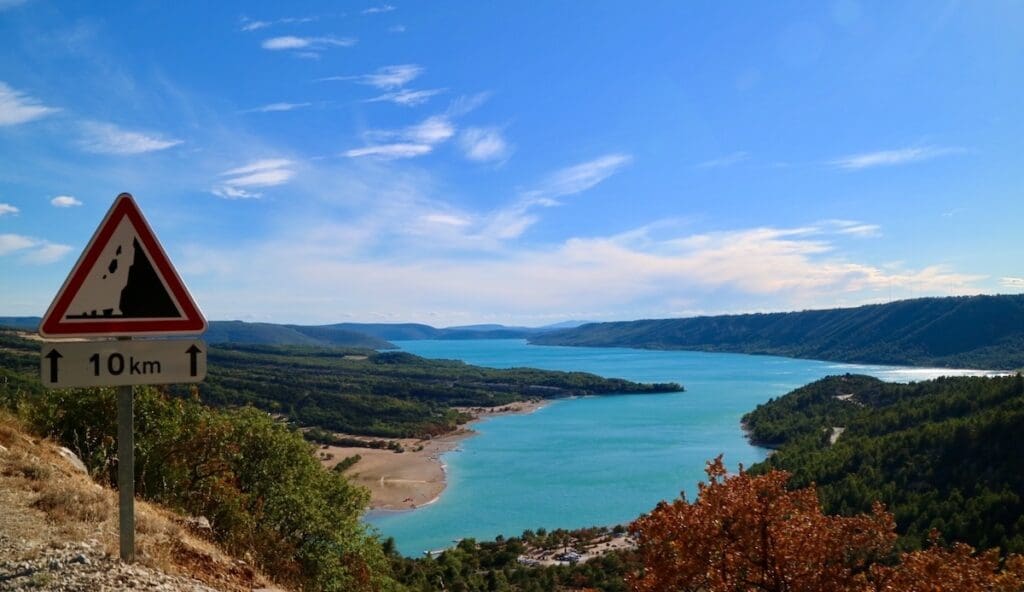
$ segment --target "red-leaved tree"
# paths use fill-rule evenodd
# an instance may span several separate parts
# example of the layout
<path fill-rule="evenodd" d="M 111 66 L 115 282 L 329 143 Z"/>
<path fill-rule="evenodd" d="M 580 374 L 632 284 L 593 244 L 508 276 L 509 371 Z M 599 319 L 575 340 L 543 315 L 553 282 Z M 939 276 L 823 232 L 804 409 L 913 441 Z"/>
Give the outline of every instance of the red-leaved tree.
<path fill-rule="evenodd" d="M 659 505 L 652 513 L 631 524 L 630 531 L 637 539 L 644 570 L 628 579 L 635 592 L 897 592 L 1018 592 L 1024 589 L 1024 559 L 1013 555 L 1001 567 L 996 550 L 978 556 L 968 545 L 957 545 L 947 551 L 935 544 L 927 550 L 898 556 L 894 550 L 895 524 L 892 516 L 877 502 L 870 514 L 847 517 L 823 515 L 814 487 L 790 491 L 785 488 L 790 475 L 779 470 L 758 477 L 742 472 L 728 477 L 721 456 L 707 465 L 708 482 L 700 484 L 696 502 L 688 503 L 684 498 Z"/>

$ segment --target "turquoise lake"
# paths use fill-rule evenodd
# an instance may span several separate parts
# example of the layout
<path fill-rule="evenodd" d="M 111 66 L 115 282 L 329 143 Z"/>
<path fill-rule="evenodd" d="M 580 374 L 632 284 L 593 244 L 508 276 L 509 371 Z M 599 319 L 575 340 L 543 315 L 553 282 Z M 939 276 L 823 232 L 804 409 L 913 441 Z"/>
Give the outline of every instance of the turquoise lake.
<path fill-rule="evenodd" d="M 845 364 L 764 356 L 674 351 L 652 351 L 621 348 L 582 348 L 528 345 L 522 340 L 396 341 L 403 350 L 429 358 L 459 359 L 472 364 L 498 368 L 519 367 L 580 371 L 644 382 L 679 382 L 687 388 L 684 393 L 590 397 L 555 401 L 532 414 L 496 417 L 474 425 L 478 435 L 462 441 L 459 448 L 443 456 L 448 484 L 438 502 L 406 512 L 372 512 L 365 518 L 386 536 L 394 537 L 399 549 L 408 556 L 447 547 L 460 538 L 492 539 L 498 535 L 518 535 L 525 529 L 573 528 L 626 523 L 654 507 L 659 501 L 674 499 L 683 490 L 692 499 L 706 461 L 722 453 L 730 469 L 764 460 L 768 451 L 748 444 L 739 423 L 742 415 L 761 403 L 824 376 L 849 372 L 873 375 L 888 381 L 904 382 L 954 374 L 980 374 L 984 372 Z"/>

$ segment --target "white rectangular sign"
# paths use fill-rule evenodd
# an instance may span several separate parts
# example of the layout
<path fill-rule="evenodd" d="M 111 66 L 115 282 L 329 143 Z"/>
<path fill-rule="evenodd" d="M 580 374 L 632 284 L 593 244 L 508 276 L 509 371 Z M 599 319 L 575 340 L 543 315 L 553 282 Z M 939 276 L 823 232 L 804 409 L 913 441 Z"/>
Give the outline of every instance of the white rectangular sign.
<path fill-rule="evenodd" d="M 48 388 L 56 388 L 185 383 L 195 383 L 204 380 L 207 371 L 206 344 L 200 340 L 134 340 L 71 342 L 55 342 L 45 343 L 42 349 L 40 370 L 43 385 Z"/>

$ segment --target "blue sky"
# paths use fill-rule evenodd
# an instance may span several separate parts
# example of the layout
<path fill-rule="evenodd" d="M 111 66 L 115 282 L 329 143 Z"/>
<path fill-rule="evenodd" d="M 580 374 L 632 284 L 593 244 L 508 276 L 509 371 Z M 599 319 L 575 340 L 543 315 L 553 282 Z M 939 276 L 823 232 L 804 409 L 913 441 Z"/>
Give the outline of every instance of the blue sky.
<path fill-rule="evenodd" d="M 309 2 L 54 3 L 43 0 L 0 0 L 0 315 L 42 314 L 113 199 L 121 190 L 133 193 L 208 318 L 283 322 L 418 321 L 439 325 L 491 322 L 538 325 L 570 319 L 605 320 L 844 306 L 915 296 L 1023 292 L 1024 2 L 650 2 Z"/>

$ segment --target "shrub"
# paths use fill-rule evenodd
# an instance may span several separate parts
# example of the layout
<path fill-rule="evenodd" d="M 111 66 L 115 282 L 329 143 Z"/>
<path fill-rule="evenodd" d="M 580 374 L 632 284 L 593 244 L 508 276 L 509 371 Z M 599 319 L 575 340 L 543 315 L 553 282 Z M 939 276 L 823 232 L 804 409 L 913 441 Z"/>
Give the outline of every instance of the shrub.
<path fill-rule="evenodd" d="M 342 474 L 323 469 L 314 457 L 312 446 L 297 432 L 255 409 L 213 410 L 196 401 L 172 398 L 153 388 L 136 388 L 135 403 L 136 463 L 136 492 L 141 496 L 210 520 L 215 538 L 235 554 L 251 554 L 263 569 L 285 583 L 311 590 L 387 590 L 395 587 L 378 540 L 368 532 L 359 519 L 369 500 L 367 491 L 350 483 Z M 116 484 L 116 397 L 112 389 L 77 389 L 43 393 L 24 409 L 38 432 L 54 437 L 76 451 L 97 479 Z"/>

